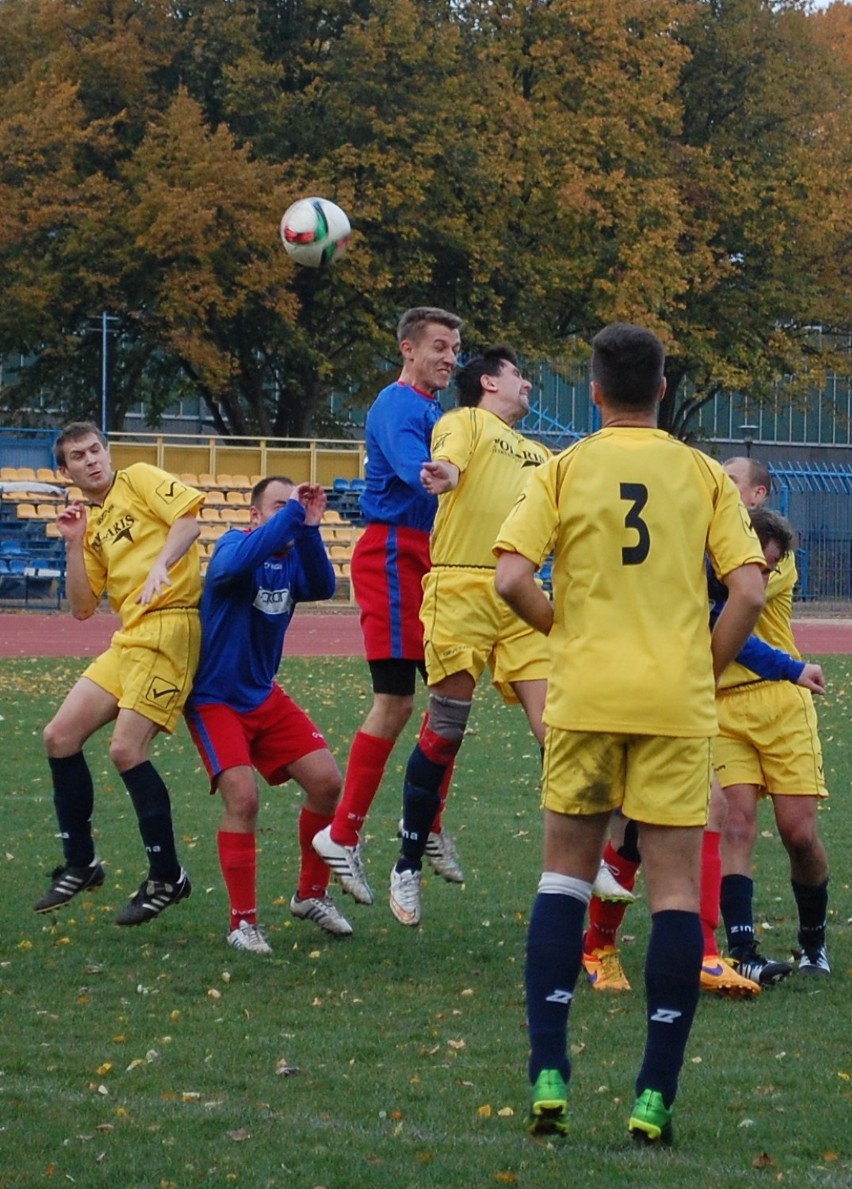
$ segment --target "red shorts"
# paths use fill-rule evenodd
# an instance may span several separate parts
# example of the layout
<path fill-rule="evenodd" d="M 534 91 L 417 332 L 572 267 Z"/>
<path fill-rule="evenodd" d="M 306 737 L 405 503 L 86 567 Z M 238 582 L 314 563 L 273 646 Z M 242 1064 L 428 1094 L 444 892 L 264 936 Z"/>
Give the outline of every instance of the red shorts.
<path fill-rule="evenodd" d="M 420 530 L 377 523 L 368 526 L 356 545 L 351 562 L 351 578 L 358 607 L 367 661 L 398 659 L 423 661 L 423 629 L 419 616 L 422 599 L 422 579 L 430 568 L 429 534 Z"/>
<path fill-rule="evenodd" d="M 187 711 L 186 718 L 189 731 L 211 780 L 211 792 L 215 791 L 216 780 L 221 772 L 236 766 L 253 766 L 270 785 L 283 784 L 288 778 L 288 768 L 294 762 L 315 751 L 327 748 L 326 740 L 307 715 L 276 683 L 269 697 L 256 709 L 248 713 L 241 713 L 222 703 L 205 704 Z"/>

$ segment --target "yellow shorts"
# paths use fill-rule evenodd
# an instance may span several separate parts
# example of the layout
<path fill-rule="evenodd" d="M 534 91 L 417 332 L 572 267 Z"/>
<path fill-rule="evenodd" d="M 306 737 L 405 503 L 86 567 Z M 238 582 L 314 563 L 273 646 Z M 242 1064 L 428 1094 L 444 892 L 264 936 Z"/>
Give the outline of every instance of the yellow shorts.
<path fill-rule="evenodd" d="M 722 788 L 738 784 L 751 784 L 772 795 L 798 795 L 826 797 L 822 752 L 812 695 L 809 691 L 785 681 L 761 681 L 729 691 L 719 691 L 716 702 L 720 733 L 714 742 L 714 766 Z"/>
<path fill-rule="evenodd" d="M 420 615 L 424 630 L 424 649 L 429 685 L 458 672 L 469 672 L 477 682 L 487 665 L 491 671 L 493 684 L 507 703 L 518 702 L 510 683 L 518 681 L 547 680 L 550 667 L 550 656 L 547 638 L 523 622 L 497 594 L 494 585 L 494 572 L 490 570 L 436 568 L 426 574 L 423 580 L 423 598 Z"/>
<path fill-rule="evenodd" d="M 632 735 L 565 730 L 548 726 L 546 730 L 542 790 L 542 807 L 567 815 L 591 815 L 621 808 L 627 818 L 653 825 L 681 827 L 706 826 L 711 776 L 711 739 Z"/>
<path fill-rule="evenodd" d="M 169 608 L 148 613 L 139 624 L 128 630 L 120 629 L 114 633 L 109 648 L 89 665 L 83 675 L 114 696 L 120 709 L 131 709 L 153 722 L 166 732 L 173 733 L 179 720 L 198 665 L 201 632 L 198 611 L 193 609 Z"/>

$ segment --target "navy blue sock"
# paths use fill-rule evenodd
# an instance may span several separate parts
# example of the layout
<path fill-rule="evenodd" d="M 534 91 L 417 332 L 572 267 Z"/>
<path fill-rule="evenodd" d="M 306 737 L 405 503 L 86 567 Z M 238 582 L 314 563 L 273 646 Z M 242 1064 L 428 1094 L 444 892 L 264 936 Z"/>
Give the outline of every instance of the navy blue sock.
<path fill-rule="evenodd" d="M 652 929 L 646 958 L 645 979 L 648 1028 L 644 1058 L 636 1083 L 637 1097 L 646 1089 L 660 1091 L 666 1106 L 670 1107 L 676 1095 L 678 1079 L 699 997 L 703 944 L 702 929 L 699 914 L 677 910 L 665 910 L 652 915 Z"/>
<path fill-rule="evenodd" d="M 418 742 L 411 753 L 407 766 L 403 792 L 403 825 L 401 847 L 401 856 L 396 865 L 398 871 L 421 870 L 422 859 L 434 820 L 440 808 L 440 788 L 448 765 L 437 763 L 427 757 Z"/>
<path fill-rule="evenodd" d="M 539 892 L 534 903 L 528 929 L 525 974 L 530 1047 L 529 1072 L 530 1083 L 534 1083 L 542 1069 L 557 1069 L 566 1081 L 570 1078 L 570 1061 L 567 1050 L 568 1013 L 581 968 L 583 931 L 586 909 L 584 902 L 571 895 Z"/>
<path fill-rule="evenodd" d="M 720 896 L 720 907 L 725 926 L 729 954 L 739 947 L 748 947 L 755 943 L 753 911 L 753 880 L 748 876 L 733 874 L 722 877 Z"/>
<path fill-rule="evenodd" d="M 176 852 L 169 795 L 166 786 L 151 762 L 145 761 L 119 775 L 129 792 L 137 817 L 139 829 L 148 857 L 150 878 L 167 882 L 174 883 L 179 879 L 181 867 Z"/>
<path fill-rule="evenodd" d="M 828 879 L 818 886 L 802 885 L 791 879 L 791 883 L 797 907 L 799 919 L 798 942 L 806 950 L 813 950 L 825 944 L 826 927 L 828 904 Z"/>
<path fill-rule="evenodd" d="M 54 789 L 54 803 L 66 864 L 77 867 L 89 866 L 94 861 L 95 851 L 91 828 L 94 799 L 92 778 L 84 753 L 81 751 L 68 757 L 48 757 Z"/>

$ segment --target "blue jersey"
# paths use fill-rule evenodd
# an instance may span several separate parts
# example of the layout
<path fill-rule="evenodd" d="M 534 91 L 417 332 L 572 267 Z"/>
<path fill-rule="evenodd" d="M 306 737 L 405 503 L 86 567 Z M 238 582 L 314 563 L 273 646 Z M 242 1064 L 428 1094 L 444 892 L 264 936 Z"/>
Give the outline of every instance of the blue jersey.
<path fill-rule="evenodd" d="M 437 400 L 405 383 L 395 382 L 382 390 L 368 412 L 365 429 L 366 449 L 366 488 L 361 495 L 361 508 L 367 523 L 379 522 L 430 532 L 437 512 L 438 498 L 425 491 L 420 480 L 421 467 L 430 459 L 432 429 L 443 413 Z"/>
<path fill-rule="evenodd" d="M 805 667 L 805 662 L 793 657 L 788 653 L 773 647 L 752 634 L 746 641 L 736 658 L 737 663 L 751 670 L 759 679 L 777 681 L 786 680 L 796 684 Z M 708 567 L 708 588 L 713 601 L 710 620 L 712 626 L 718 617 L 727 598 L 727 587 L 712 575 L 712 570 Z"/>
<path fill-rule="evenodd" d="M 317 526 L 304 526 L 304 508 L 292 499 L 266 523 L 250 531 L 232 530 L 220 537 L 207 569 L 200 607 L 202 633 L 201 658 L 187 708 L 221 702 L 242 714 L 256 709 L 271 693 L 283 651 L 284 638 L 297 602 L 331 598 L 335 589 L 335 577 Z M 277 556 L 291 541 L 296 543 L 284 555 Z"/>

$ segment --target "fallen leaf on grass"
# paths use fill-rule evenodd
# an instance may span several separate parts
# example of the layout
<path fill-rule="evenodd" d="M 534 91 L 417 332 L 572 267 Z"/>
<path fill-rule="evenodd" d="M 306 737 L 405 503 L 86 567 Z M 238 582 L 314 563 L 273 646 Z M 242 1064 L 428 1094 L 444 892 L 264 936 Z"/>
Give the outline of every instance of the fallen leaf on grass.
<path fill-rule="evenodd" d="M 499 1183 L 517 1183 L 519 1179 L 516 1173 L 509 1170 L 505 1170 L 496 1173 L 494 1179 Z"/>
<path fill-rule="evenodd" d="M 499 1117 L 505 1118 L 514 1117 L 514 1112 L 513 1108 L 507 1106 L 499 1109 L 497 1113 Z"/>
<path fill-rule="evenodd" d="M 281 1058 L 276 1064 L 275 1071 L 277 1075 L 287 1077 L 293 1076 L 298 1074 L 302 1071 L 298 1067 L 290 1065 L 286 1058 Z"/>
<path fill-rule="evenodd" d="M 482 1118 L 490 1118 L 493 1112 L 490 1104 L 483 1104 L 477 1108 L 477 1115 Z"/>
<path fill-rule="evenodd" d="M 465 1050 L 466 1046 L 466 1041 L 460 1039 L 460 1040 L 447 1040 L 447 1046 L 455 1051 Z"/>
<path fill-rule="evenodd" d="M 761 1152 L 752 1162 L 752 1166 L 757 1169 L 760 1169 L 770 1167 L 774 1167 L 774 1162 L 766 1152 Z"/>
<path fill-rule="evenodd" d="M 238 1128 L 240 1129 L 231 1130 L 226 1133 L 228 1138 L 236 1142 L 240 1142 L 251 1138 L 251 1134 L 246 1128 Z"/>

